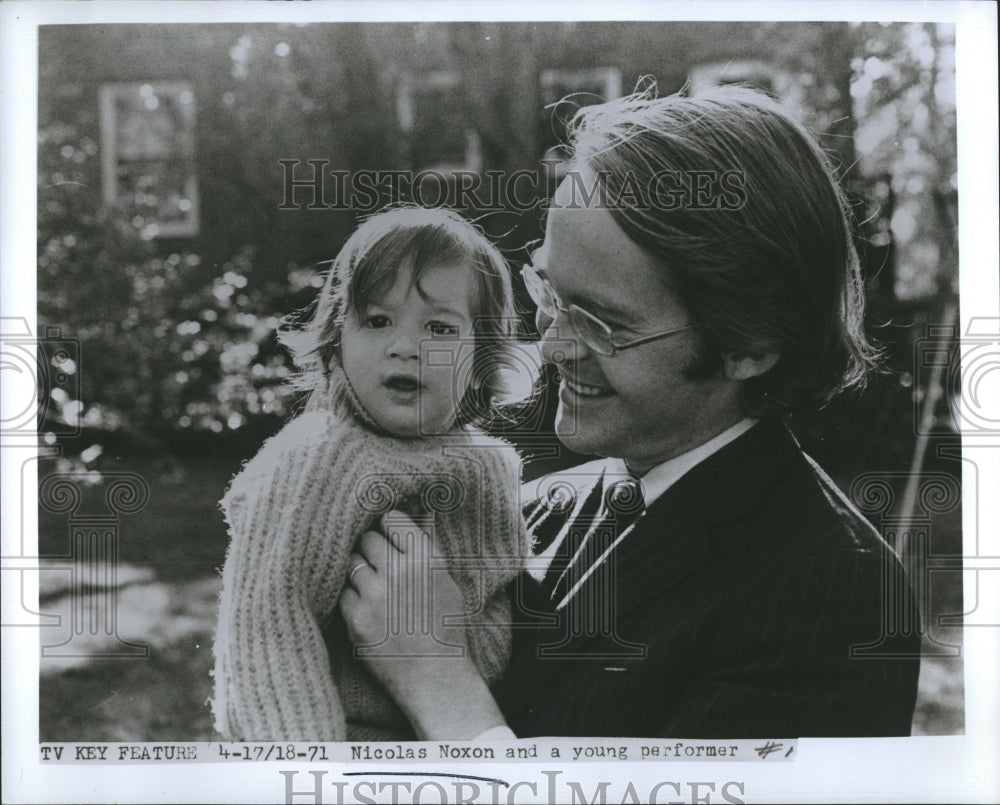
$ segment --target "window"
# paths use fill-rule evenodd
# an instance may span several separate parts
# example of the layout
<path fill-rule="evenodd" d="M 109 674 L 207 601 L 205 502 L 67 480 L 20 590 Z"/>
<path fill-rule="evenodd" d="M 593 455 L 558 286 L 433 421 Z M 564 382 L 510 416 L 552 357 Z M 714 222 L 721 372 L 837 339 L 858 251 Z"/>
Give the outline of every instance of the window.
<path fill-rule="evenodd" d="M 452 71 L 434 71 L 416 76 L 407 76 L 401 81 L 397 96 L 397 114 L 400 126 L 409 138 L 411 168 L 416 171 L 434 170 L 446 175 L 457 170 L 479 171 L 482 163 L 481 146 L 477 133 L 468 125 L 467 109 L 462 91 L 460 74 Z"/>
<path fill-rule="evenodd" d="M 194 160 L 195 99 L 190 85 L 179 81 L 104 85 L 99 95 L 102 156 L 102 190 L 105 203 L 126 205 L 145 238 L 195 236 L 198 231 L 198 192 Z"/>

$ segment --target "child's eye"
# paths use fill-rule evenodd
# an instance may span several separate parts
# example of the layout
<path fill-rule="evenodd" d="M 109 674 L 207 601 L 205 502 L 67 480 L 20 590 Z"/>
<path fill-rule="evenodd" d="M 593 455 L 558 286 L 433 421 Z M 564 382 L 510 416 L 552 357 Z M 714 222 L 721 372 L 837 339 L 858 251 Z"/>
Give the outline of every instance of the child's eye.
<path fill-rule="evenodd" d="M 374 314 L 365 318 L 365 326 L 374 329 L 380 329 L 389 326 L 391 322 L 387 316 L 380 314 Z"/>
<path fill-rule="evenodd" d="M 459 326 L 441 322 L 431 322 L 427 325 L 431 332 L 432 336 L 437 337 L 457 337 L 459 334 Z"/>

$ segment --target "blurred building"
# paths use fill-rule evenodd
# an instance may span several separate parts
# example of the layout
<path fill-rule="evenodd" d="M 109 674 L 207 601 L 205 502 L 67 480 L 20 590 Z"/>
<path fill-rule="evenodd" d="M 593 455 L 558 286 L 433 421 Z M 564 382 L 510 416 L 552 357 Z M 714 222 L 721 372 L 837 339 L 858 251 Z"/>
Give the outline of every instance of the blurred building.
<path fill-rule="evenodd" d="M 303 265 L 330 257 L 354 225 L 357 209 L 347 209 L 335 172 L 433 171 L 452 183 L 447 201 L 467 202 L 453 188 L 463 172 L 526 171 L 545 176 L 541 161 L 550 160 L 549 183 L 522 181 L 522 202 L 545 198 L 557 176 L 566 122 L 577 107 L 630 92 L 644 75 L 655 77 L 661 94 L 719 83 L 749 83 L 784 101 L 804 118 L 843 169 L 854 165 L 850 88 L 852 48 L 846 23 L 523 23 L 93 26 L 43 28 L 40 39 L 39 125 L 60 153 L 72 153 L 41 185 L 75 181 L 101 188 L 101 202 L 123 208 L 141 237 L 154 240 L 166 251 L 193 250 L 209 264 L 223 261 L 248 244 L 255 244 L 260 270 L 278 279 L 292 261 Z M 538 236 L 538 216 L 520 206 L 506 211 L 492 207 L 481 223 L 510 249 Z M 378 205 L 405 196 L 406 190 L 381 176 L 371 181 Z M 431 204 L 450 188 L 429 187 L 424 199 Z M 881 276 L 891 289 L 891 272 L 880 252 Z M 884 197 L 876 218 L 891 214 Z"/>

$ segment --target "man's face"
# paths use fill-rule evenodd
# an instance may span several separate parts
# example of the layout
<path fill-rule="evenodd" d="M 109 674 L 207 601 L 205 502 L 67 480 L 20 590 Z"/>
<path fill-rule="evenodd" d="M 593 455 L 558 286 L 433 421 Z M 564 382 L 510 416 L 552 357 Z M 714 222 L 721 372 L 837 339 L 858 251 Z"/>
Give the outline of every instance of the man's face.
<path fill-rule="evenodd" d="M 384 428 L 397 436 L 410 437 L 446 432 L 454 423 L 458 406 L 468 387 L 473 354 L 470 269 L 459 265 L 436 265 L 426 268 L 417 284 L 412 283 L 410 266 L 401 266 L 393 286 L 380 298 L 371 300 L 360 316 L 350 309 L 345 321 L 341 341 L 341 359 L 346 376 L 366 411 Z"/>
<path fill-rule="evenodd" d="M 606 356 L 595 353 L 576 338 L 566 315 L 562 314 L 543 332 L 542 351 L 545 359 L 558 365 L 562 377 L 555 431 L 562 442 L 577 452 L 624 458 L 632 470 L 641 472 L 702 443 L 741 419 L 738 384 L 721 376 L 692 382 L 683 371 L 694 360 L 697 328 Z M 564 307 L 574 303 L 611 326 L 618 343 L 696 322 L 664 283 L 664 268 L 620 229 L 607 209 L 594 208 L 570 209 L 570 205 L 580 206 L 579 192 L 574 199 L 568 178 L 557 188 L 554 205 L 548 214 L 545 239 L 532 261 L 557 293 Z M 589 188 L 594 180 L 593 174 L 583 169 L 583 181 Z M 566 339 L 573 343 L 567 351 Z"/>

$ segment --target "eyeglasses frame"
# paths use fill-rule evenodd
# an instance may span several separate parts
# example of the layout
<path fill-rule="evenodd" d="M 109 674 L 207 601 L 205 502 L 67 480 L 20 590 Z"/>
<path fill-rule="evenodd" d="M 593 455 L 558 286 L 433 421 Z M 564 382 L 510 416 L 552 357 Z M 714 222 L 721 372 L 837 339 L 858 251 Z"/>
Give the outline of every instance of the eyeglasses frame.
<path fill-rule="evenodd" d="M 598 354 L 609 357 L 626 350 L 671 336 L 696 327 L 698 323 L 691 323 L 657 333 L 644 336 L 622 343 L 616 341 L 611 327 L 595 315 L 575 304 L 564 306 L 548 280 L 541 276 L 533 266 L 527 264 L 522 267 L 521 272 L 529 296 L 536 305 L 536 327 L 539 313 L 552 319 L 550 325 L 557 320 L 557 316 L 550 316 L 545 307 L 533 291 L 532 284 L 537 283 L 546 287 L 554 303 L 556 312 L 565 314 L 576 336 L 589 348 Z M 610 352 L 596 346 L 581 334 L 574 322 L 574 311 L 595 323 L 607 333 L 607 339 L 612 348 Z"/>

